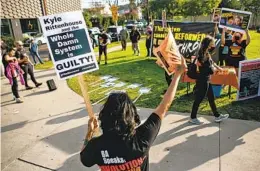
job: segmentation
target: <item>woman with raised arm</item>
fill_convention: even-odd
[[[175,96],[180,78],[186,67],[185,59],[182,59],[182,64],[178,67],[171,83],[160,104],[144,123],[140,125],[140,119],[135,106],[127,94],[124,92],[111,93],[99,114],[99,120],[103,134],[99,137],[93,138],[92,137],[98,127],[98,120],[95,118],[90,118],[88,125],[88,131],[83,148],[80,154],[82,163],[87,167],[90,167],[94,165],[98,165],[102,171],[109,170],[134,170],[149,171],[149,150],[157,135],[160,129],[162,120],[163,119]]]

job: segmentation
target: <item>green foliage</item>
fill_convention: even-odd
[[[240,1],[238,0],[222,0],[221,7],[227,8],[236,9],[240,10],[241,8],[241,0]]]
[[[91,17],[91,16],[89,12],[85,11],[83,13],[84,19],[86,23],[87,27],[91,28],[92,26],[91,19],[90,21]]]
[[[164,8],[167,12],[167,19],[172,19],[176,16],[186,16],[184,17],[190,16],[194,16],[194,21],[195,21],[197,16],[203,15],[207,15],[211,13],[212,13],[214,7],[215,9],[219,4],[221,0],[163,0],[159,1],[155,0],[150,2],[150,10],[152,14],[156,18],[161,18],[161,13]]]
[[[14,47],[14,38],[10,36],[1,36],[1,39],[7,44],[8,48]]]
[[[194,21],[196,21],[196,18],[199,16],[203,15],[207,15],[211,14],[214,8],[218,7],[220,0],[186,0],[183,4],[183,14],[186,18],[188,16],[192,16]]]

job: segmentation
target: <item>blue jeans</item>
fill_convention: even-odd
[[[43,64],[44,63],[42,59],[40,57],[38,52],[31,52],[31,54],[35,64],[37,64],[36,57],[38,59],[41,64]]]

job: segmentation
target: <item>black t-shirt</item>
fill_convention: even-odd
[[[245,59],[245,49],[247,45],[246,42],[246,40],[244,40],[240,43],[236,42],[234,42],[231,40],[226,40],[225,42],[225,46],[228,46],[229,48],[228,56],[232,57],[233,58],[241,58]]]
[[[98,35],[99,43],[100,44],[106,44],[108,41],[108,37],[106,33],[102,33]]]
[[[26,53],[25,50],[18,50],[15,52],[15,56],[17,59],[21,59],[21,60],[25,57],[24,54]]]
[[[134,136],[129,140],[125,140],[120,136],[119,136],[114,133],[108,133],[104,134],[99,137],[91,139],[88,143],[84,150],[80,153],[81,157],[81,161],[85,166],[90,167],[96,164],[100,167],[101,171],[109,171],[120,170],[129,171],[134,170],[149,171],[149,150],[156,137],[158,134],[161,124],[161,120],[158,115],[153,113],[143,124],[136,128],[136,132]]]
[[[130,34],[130,39],[132,43],[138,43],[139,39],[140,41],[141,36],[140,32],[137,30],[132,30],[132,32]]]
[[[213,63],[214,63],[212,59],[209,59],[203,62],[199,62],[199,72],[197,80],[208,80],[211,74],[212,76],[213,72]]]

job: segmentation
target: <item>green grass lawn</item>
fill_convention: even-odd
[[[255,31],[250,31],[251,41],[251,42],[248,46],[246,50],[246,55],[248,59],[253,59],[260,58],[260,33],[258,33]]]
[[[167,85],[164,76],[164,70],[158,67],[155,63],[155,59],[149,59],[146,57],[146,50],[144,41],[140,44],[141,52],[141,56],[132,56],[133,52],[129,46],[126,51],[116,51],[108,54],[108,65],[101,64],[99,71],[84,75],[87,84],[98,80],[101,75],[111,75],[120,79],[120,80],[129,84],[134,83],[139,83],[146,87],[150,87],[152,89],[151,93],[144,95],[137,101],[136,105],[140,107],[155,108],[160,102],[162,98],[162,93],[167,87]],[[224,90],[221,97],[216,99],[216,103],[220,112],[223,113],[229,113],[233,119],[234,118],[249,120],[255,120],[260,121],[260,99],[255,99],[239,102],[235,102],[236,94],[236,90],[232,89],[231,99],[228,98],[227,91],[229,90]],[[191,112],[193,101],[193,95],[186,95],[186,83],[179,83],[178,91],[172,106],[171,106],[170,110],[181,112]],[[67,80],[69,87],[73,90],[79,94],[81,94],[79,86],[76,78],[72,78]],[[206,115],[211,115],[211,111],[208,102],[205,100],[200,107],[199,113]],[[93,103],[104,97],[104,93],[102,94],[97,94],[101,92],[107,88],[103,88],[103,89],[90,93],[90,98]],[[133,90],[126,90],[133,100],[138,94],[138,89]],[[99,87],[99,86],[92,87],[88,85],[89,92],[90,91]],[[254,49],[260,46],[256,44],[256,47],[247,47]],[[253,43],[258,40],[252,40],[252,45]],[[193,88],[193,84],[191,88]]]
[[[53,62],[51,61],[45,61],[44,64],[39,64],[34,67],[37,71],[38,70],[51,69],[53,66]]]
[[[119,41],[115,41],[117,42],[113,42],[107,45],[108,48],[111,48],[117,46],[121,46],[121,42]],[[94,50],[94,52],[98,52],[99,51],[98,47],[95,47]]]

